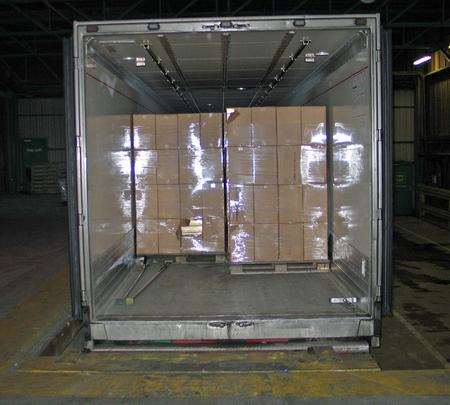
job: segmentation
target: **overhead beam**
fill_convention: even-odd
[[[11,31],[5,30],[4,32],[0,32],[0,38],[5,37],[9,38],[10,36],[19,37],[54,37],[56,33],[59,36],[65,35],[69,34],[73,32],[71,29],[67,29],[63,30],[52,30],[51,32],[37,31]],[[59,40],[59,38],[54,40]]]
[[[236,9],[232,11],[230,15],[233,16],[237,15],[237,14],[248,6],[253,0],[246,0]]]
[[[404,8],[386,23],[387,25],[391,24],[417,5],[421,0],[416,0],[412,2],[409,5]]]
[[[45,5],[54,12],[71,25],[73,24],[73,20],[72,20],[66,16],[49,2],[48,0],[42,0]]]
[[[192,6],[199,1],[197,0],[191,0],[188,4],[179,11],[176,13],[174,17],[177,18],[179,17],[183,14]]]
[[[118,16],[118,19],[122,19],[125,17],[142,4],[146,0],[139,0],[132,4],[126,9]]]
[[[59,76],[53,69],[36,51],[13,36],[9,36],[8,38],[27,51],[35,57],[57,81],[62,80]],[[4,32],[4,30],[0,28],[0,32]]]
[[[89,16],[74,6],[70,3],[68,2],[64,2],[65,5],[71,9],[76,13],[83,18],[88,21],[91,20],[96,19]]]
[[[429,27],[424,29],[413,37],[413,38],[410,39],[405,43],[402,45],[410,45],[412,44],[419,39],[428,32],[432,30],[433,27]],[[393,58],[394,60],[398,58],[402,51],[403,50],[399,50],[394,56]],[[449,18],[444,21],[443,20],[443,24],[449,24],[450,22],[450,18]]]
[[[36,54],[28,52],[29,53],[18,53],[0,54],[0,57],[4,59],[24,58],[29,57],[36,57],[37,54],[41,57],[61,57],[63,53],[59,52],[48,52],[36,53]]]
[[[30,16],[14,4],[10,4],[11,9],[12,8],[18,13],[31,22],[43,31],[55,36],[59,39],[63,38],[58,34],[50,30],[39,21],[34,18]]]

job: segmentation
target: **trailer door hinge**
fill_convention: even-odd
[[[381,286],[379,285],[377,285],[376,296],[376,302],[380,302],[381,300]]]
[[[377,128],[376,133],[376,138],[377,142],[381,142],[382,140],[382,130],[381,128]]]
[[[377,211],[377,218],[378,220],[382,220],[383,215],[382,208],[378,208]]]
[[[87,306],[86,291],[87,290],[82,289],[81,292],[81,296],[82,306],[86,307]]]

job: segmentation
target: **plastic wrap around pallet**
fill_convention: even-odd
[[[307,107],[265,107],[228,109],[226,115],[225,139],[226,151],[228,238],[228,249],[231,263],[326,260],[328,256],[327,249],[327,199],[325,107]]]
[[[181,114],[135,115],[133,119],[135,151],[136,208],[137,226],[137,254],[225,253],[225,228],[222,142],[222,113],[209,113],[207,114]]]

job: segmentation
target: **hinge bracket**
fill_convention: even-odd
[[[81,297],[82,305],[83,307],[87,307],[86,290],[82,289],[81,292]]]

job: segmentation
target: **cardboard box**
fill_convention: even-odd
[[[95,136],[88,136],[87,141],[89,153],[94,156],[98,153],[102,153],[105,151],[112,151],[129,150],[131,147],[131,131],[132,125],[131,121],[132,117],[128,114],[122,115],[105,115],[89,117],[87,119],[87,134],[95,134]]]
[[[327,192],[327,188],[326,184],[317,184],[311,185],[303,186],[302,190],[303,194],[303,222],[326,222],[328,213]]]
[[[233,225],[229,225],[228,232],[228,238],[230,262],[235,263],[254,261],[254,241],[253,224],[235,224]]]
[[[201,146],[203,149],[208,148],[221,148],[223,144],[222,139],[222,125],[223,113],[202,113],[200,118],[201,120],[201,127],[200,132]]]
[[[169,184],[174,185],[179,183],[178,151],[179,150],[157,150],[157,166],[156,171],[158,184]]]
[[[176,219],[180,218],[180,204],[179,189],[179,185],[158,185],[158,197],[158,219]]]
[[[255,147],[253,150],[253,160],[254,184],[262,185],[265,184],[277,184],[277,148],[273,146],[264,146],[260,147]]]
[[[229,147],[227,150],[227,178],[229,183],[236,184],[253,184],[255,179],[254,175],[253,148],[247,147]]]
[[[225,127],[225,146],[252,146],[252,131],[251,108],[227,108],[225,119],[226,126]]]
[[[303,222],[303,205],[302,186],[298,185],[279,185],[278,188],[279,214],[279,222],[287,224],[290,223],[299,223]]]
[[[228,220],[229,224],[239,224],[254,223],[253,186],[250,185],[238,186],[229,185],[227,198],[228,202],[227,206]]]
[[[203,219],[203,251],[208,252],[221,253],[225,252],[225,227],[224,218],[216,217],[205,216]]]
[[[300,162],[301,150],[299,146],[277,146],[278,170],[278,184],[301,184],[300,167]]]
[[[136,225],[137,233],[136,235],[137,239],[137,254],[158,254],[159,250],[158,245],[158,220],[150,219],[142,219],[142,218],[137,221]]]
[[[204,183],[202,192],[203,200],[203,217],[217,217],[224,218],[225,206],[224,186],[223,183]]]
[[[178,219],[169,219],[165,220],[160,220],[158,230],[158,238],[159,254],[170,254],[179,253],[181,250],[181,245],[179,236],[180,220]]]
[[[222,149],[211,148],[209,149],[185,149],[179,151],[180,183],[183,184],[202,184],[205,182],[221,182],[223,179],[223,170]]]
[[[157,184],[157,151],[153,150],[142,150],[134,152],[135,166],[135,178],[137,183],[141,182],[144,184]]]
[[[136,203],[136,210],[137,222],[141,219],[158,219],[158,208],[157,189],[157,185],[149,184],[136,183],[135,197]]]
[[[277,107],[277,116],[276,120],[277,124],[277,141],[278,145],[292,145],[297,146],[301,145],[302,141],[301,109],[301,107]]]
[[[302,184],[320,183],[324,183],[327,181],[326,152],[326,147],[321,145],[317,146],[311,145],[302,145],[301,148],[300,166],[301,168],[301,180]]]
[[[304,240],[304,260],[327,260],[328,256],[328,251],[327,253],[328,246],[327,223],[312,223],[304,224],[303,228]]]
[[[278,223],[278,185],[264,185],[262,186],[254,186],[254,222],[259,224],[270,223]]]
[[[197,187],[196,185],[189,185],[183,184],[179,186],[180,188],[180,199],[181,219],[187,219],[202,218],[203,212],[202,189]]]
[[[323,106],[301,106],[302,114],[302,144],[319,144],[326,145],[326,108]]]
[[[251,109],[252,121],[252,146],[272,146],[277,144],[276,119],[276,111],[275,107],[254,107]]]
[[[202,152],[201,159],[202,171],[203,175],[202,180],[204,182],[223,182],[223,154],[222,149],[210,148],[208,149],[203,149]]]
[[[104,222],[112,222],[117,219],[120,220],[126,220],[131,223],[131,191],[129,183],[117,183],[109,181],[106,183],[95,185],[95,191],[89,197],[89,211],[91,218],[100,219],[104,219]]]
[[[181,149],[191,148],[196,149],[200,149],[200,114],[178,114],[178,147]]]
[[[177,114],[156,114],[156,149],[178,149],[178,133]]]
[[[299,223],[295,223],[285,224],[279,223],[279,261],[303,261],[303,224]]]
[[[255,244],[255,261],[278,261],[278,224],[277,223],[273,224],[254,224]]]
[[[156,149],[156,119],[154,114],[134,114],[133,119],[134,149]]]

